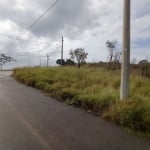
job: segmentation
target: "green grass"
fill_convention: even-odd
[[[131,92],[129,99],[126,101],[119,101],[120,76],[120,71],[109,71],[103,68],[85,67],[80,69],[73,67],[54,67],[52,68],[30,68],[14,69],[14,77],[19,81],[25,83],[25,84],[45,91],[52,96],[57,98],[67,104],[72,105],[83,108],[86,110],[90,110],[94,112],[99,114],[108,120],[110,120],[120,125],[134,130],[135,131],[139,131],[150,135],[150,79],[146,78],[136,75],[131,75]]]

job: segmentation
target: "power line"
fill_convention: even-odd
[[[19,36],[14,40],[7,45],[4,49],[6,49],[12,45],[17,41],[20,39],[21,39],[22,36],[26,33],[27,33],[28,29],[29,30],[43,18],[53,7],[57,4],[58,0],[54,0],[56,1],[51,5],[44,11],[42,15],[41,15],[30,25],[24,30],[20,36]]]

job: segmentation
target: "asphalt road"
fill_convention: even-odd
[[[124,132],[119,128],[105,121],[100,118],[75,108],[68,106],[53,99],[45,96],[39,91],[21,84],[17,82],[11,77],[9,77],[10,73],[4,73],[0,72],[0,150],[150,150],[150,141],[141,139],[132,135],[130,135]]]

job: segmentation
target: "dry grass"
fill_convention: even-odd
[[[55,97],[68,104],[83,108],[87,110],[90,110],[96,113],[100,113],[104,118],[111,120],[123,126],[139,131],[150,133],[150,79],[135,75],[135,74],[131,76],[131,92],[129,100],[124,102],[120,102],[119,98],[120,76],[120,71],[109,71],[103,68],[85,67],[80,69],[73,67],[55,67],[51,68],[30,68],[14,69],[14,76],[17,80],[22,82],[27,85],[32,86],[45,91],[51,95],[51,96]]]

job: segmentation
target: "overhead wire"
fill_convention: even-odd
[[[20,39],[21,39],[22,36],[26,33],[36,24],[50,11],[53,7],[57,4],[58,0],[54,0],[56,1],[46,9],[35,21],[24,30],[21,34],[22,35],[20,35],[14,40],[7,45],[4,49],[4,50],[8,48],[12,45],[17,41]]]

